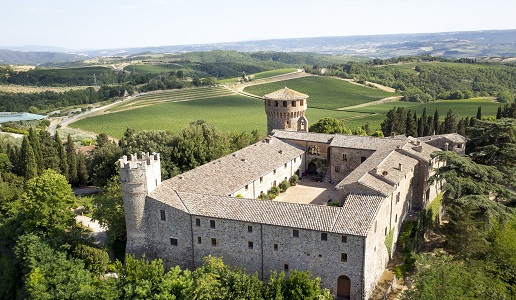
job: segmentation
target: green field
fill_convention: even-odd
[[[255,80],[267,78],[280,75],[291,73],[297,71],[297,69],[295,68],[286,68],[284,69],[279,69],[261,72],[259,73],[251,74],[253,80]],[[218,81],[219,83],[224,84],[234,83],[238,82],[238,78],[230,78],[226,79],[223,79]]]
[[[177,64],[136,64],[134,65],[129,65],[124,68],[124,72],[125,71],[140,73],[144,73],[159,74],[168,72],[178,70],[182,68],[182,66]]]
[[[246,87],[244,91],[255,95],[262,96],[285,87],[310,95],[307,104],[309,108],[334,109],[361,104],[397,95],[376,89],[350,83],[346,81],[333,78],[313,76],[298,78],[286,81],[276,82]]]
[[[59,69],[43,69],[45,68],[31,70],[31,71],[41,76],[50,76],[71,77],[91,77],[95,74],[98,76],[103,73],[115,73],[112,69],[106,67],[96,66],[90,67],[65,68]]]

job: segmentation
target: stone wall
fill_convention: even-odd
[[[346,177],[366,159],[375,152],[374,150],[331,147],[330,159],[331,163],[329,169],[331,173],[331,181],[335,183],[342,181]]]

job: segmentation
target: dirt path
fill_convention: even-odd
[[[392,96],[394,97],[389,97],[385,98],[375,101],[364,103],[357,105],[339,108],[337,109],[338,111],[354,109],[374,105],[391,102],[394,102],[399,100],[403,97],[401,96]]]

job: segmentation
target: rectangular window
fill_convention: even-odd
[[[400,192],[398,192],[396,196],[396,202],[397,204],[400,200]]]
[[[264,182],[263,181],[263,177],[260,177],[260,183]]]
[[[245,185],[245,190],[248,191],[248,185]]]
[[[321,233],[321,240],[323,241],[327,241],[328,238],[327,233]]]
[[[202,240],[200,236],[198,237],[197,238],[197,243],[200,244],[202,243]]]
[[[284,168],[287,168],[287,163],[285,163],[284,166]]]
[[[296,101],[292,101],[291,105],[293,106],[291,107],[296,107]]]
[[[300,100],[300,106],[303,106],[304,105],[304,101],[302,100]]]
[[[348,256],[347,258],[347,253],[341,253],[341,261],[343,262],[347,262]]]
[[[397,213],[395,216],[395,222],[399,221],[398,220]]]
[[[341,239],[342,239],[342,243],[347,243],[347,236],[342,236]]]
[[[297,159],[298,158],[294,158],[293,162],[294,161],[295,164]]]
[[[340,172],[340,166],[335,166],[334,170],[335,168],[335,172]]]
[[[377,221],[375,221],[374,230],[375,234],[377,230]]]
[[[215,221],[214,220],[210,220],[210,228],[215,228]]]
[[[252,226],[248,226],[248,232],[251,233],[253,232],[253,227]]]
[[[277,169],[273,170],[273,174],[275,175],[276,174],[276,170]]]
[[[201,220],[198,218],[196,218],[196,226],[199,227],[201,226]]]
[[[295,229],[293,231],[293,237],[294,237],[298,238],[299,236],[299,230]]]
[[[274,251],[278,251],[278,244],[273,244],[273,249]]]
[[[287,272],[289,271],[289,265],[288,264],[284,264],[284,271]]]
[[[361,162],[363,163],[366,159],[366,157],[361,157]]]
[[[248,241],[248,247],[249,249],[253,249],[254,245],[255,244],[251,241]]]
[[[342,157],[343,161],[347,161],[347,154],[343,154],[343,159]]]
[[[384,231],[384,235],[387,236],[387,227],[385,227]]]
[[[166,221],[166,217],[165,210],[160,210],[160,216],[162,221]]]
[[[217,246],[217,242],[216,238],[211,238],[211,245],[215,247]]]
[[[287,107],[287,105],[288,105],[286,101],[283,101],[283,107]]]
[[[177,246],[178,245],[178,241],[177,238],[170,238],[170,244],[174,246]]]

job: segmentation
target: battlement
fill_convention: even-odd
[[[139,160],[137,153],[131,154],[129,161],[127,156],[124,155],[119,161],[119,167],[121,170],[126,169],[126,170],[131,169],[146,169],[145,165],[153,165],[157,162],[160,162],[160,153],[155,153],[149,154],[149,152],[142,152]]]

